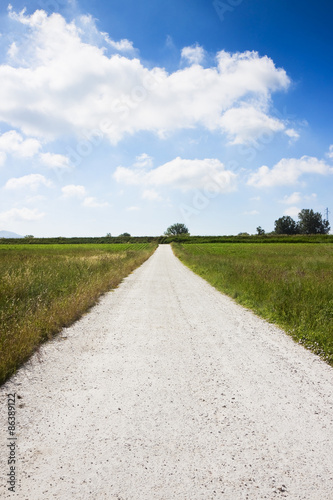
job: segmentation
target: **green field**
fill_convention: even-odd
[[[322,243],[288,243],[271,243],[267,245],[252,243],[215,243],[195,244],[173,244],[175,254],[189,267],[219,290],[229,295],[241,304],[253,310],[266,319],[279,325],[297,341],[309,348],[333,366],[333,245]]]
[[[156,247],[155,243],[98,244],[65,245],[0,245],[0,376],[0,384],[4,381],[34,352],[41,342],[50,338],[64,327],[75,321],[90,307],[95,304],[100,295],[118,285],[122,279],[142,263],[152,254]]]

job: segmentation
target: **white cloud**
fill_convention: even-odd
[[[299,213],[300,213],[301,209],[299,207],[295,206],[290,206],[292,207],[288,207],[284,212],[283,215],[289,216],[293,218],[297,218]]]
[[[295,192],[290,195],[285,195],[283,199],[279,201],[281,202],[280,203],[292,205],[294,205],[300,202],[302,198],[300,192]]]
[[[246,211],[245,210],[244,215],[258,215],[259,213],[259,211],[255,210],[251,210],[253,211]]]
[[[109,35],[106,33],[100,33],[103,35],[104,39],[111,47],[117,51],[122,52],[131,52],[134,50],[133,43],[127,39],[123,39],[118,42],[115,41],[110,39]]]
[[[136,161],[133,166],[135,167],[142,168],[151,168],[153,165],[153,158],[147,154],[145,153],[142,154],[136,157]]]
[[[304,196],[304,199],[307,201],[313,201],[317,199],[317,194],[315,193],[310,194],[312,195]]]
[[[333,174],[333,168],[326,164],[325,161],[312,157],[304,156],[299,159],[292,158],[288,159],[285,158],[281,160],[272,168],[265,166],[260,167],[257,171],[250,176],[248,184],[257,187],[267,187],[289,185],[296,184],[301,176],[305,174],[311,174],[326,175]]]
[[[7,181],[4,187],[5,189],[10,190],[22,189],[28,188],[33,190],[37,190],[41,186],[52,187],[52,182],[44,177],[43,175],[39,174],[30,174],[17,178],[12,178]]]
[[[99,202],[95,197],[87,196],[86,188],[82,185],[75,185],[67,185],[62,188],[62,197],[70,199],[71,198],[76,198],[83,199],[82,206],[89,208],[101,208],[109,206],[109,203],[105,202]]]
[[[270,117],[262,111],[251,106],[246,105],[226,111],[220,120],[220,124],[223,130],[226,132],[230,139],[230,144],[241,144],[250,143],[265,135],[272,136],[277,132],[282,132],[285,128],[284,124],[278,119]]]
[[[64,198],[74,198],[72,197],[82,198],[87,195],[86,194],[86,190],[84,186],[80,185],[67,185],[61,188],[63,195]]]
[[[11,130],[0,135],[0,166],[4,164],[9,153],[15,157],[20,158],[30,159],[39,154],[39,159],[43,164],[49,168],[70,168],[70,160],[66,156],[58,154],[48,153],[38,153],[42,147],[41,142],[34,138],[26,138],[25,140],[21,134],[14,130]]]
[[[329,150],[326,154],[327,157],[331,159],[333,159],[333,144],[329,146]]]
[[[136,206],[131,206],[129,207],[128,208],[127,206],[126,211],[139,211],[140,209],[140,207]]]
[[[89,15],[82,15],[77,19],[76,24],[79,29],[79,33],[85,42],[93,43],[97,45],[102,45],[106,42],[109,47],[113,52],[117,52],[124,53],[122,52],[134,53],[135,50],[131,41],[124,39],[117,41],[112,40],[107,33],[98,31],[95,20],[92,16],[88,14]]]
[[[0,136],[0,151],[3,156],[7,154],[11,154],[17,157],[24,158],[30,158],[37,154],[41,147],[41,143],[37,140],[32,138],[24,139],[21,134],[14,130],[12,130],[5,133]]]
[[[300,135],[297,131],[291,128],[285,130],[285,134],[289,137],[290,137],[290,142],[294,142],[299,139]]]
[[[230,170],[226,170],[223,164],[217,159],[189,160],[178,157],[173,160],[149,171],[120,167],[117,168],[114,174],[116,181],[127,184],[160,187],[165,186],[180,190],[184,192],[196,189],[202,189],[216,193],[220,193],[234,191],[236,182],[237,175]]]
[[[44,217],[44,213],[40,212],[36,209],[30,209],[25,207],[20,209],[16,208],[0,213],[0,223],[5,224],[11,223],[17,221],[31,221],[38,220]]]
[[[191,64],[201,64],[203,61],[205,56],[205,52],[203,48],[198,45],[194,45],[196,46],[192,46],[184,47],[181,52],[181,57],[186,60]]]
[[[85,207],[90,208],[101,208],[109,206],[110,205],[106,202],[100,202],[93,197],[86,197],[83,201],[82,205]]]
[[[82,131],[99,129],[114,145],[127,134],[134,134],[142,130],[157,133],[161,137],[178,129],[203,126],[210,130],[218,130],[231,136],[231,140],[235,143],[250,139],[268,129],[274,132],[285,131],[285,124],[269,115],[272,92],[288,89],[290,81],[285,71],[276,67],[271,59],[254,52],[235,53],[219,52],[216,57],[216,65],[205,69],[200,65],[203,49],[199,47],[186,47],[183,51],[183,57],[197,63],[171,73],[162,68],[148,68],[137,58],[131,58],[118,54],[107,55],[106,47],[100,46],[102,38],[109,48],[108,35],[99,32],[90,15],[69,23],[57,12],[48,16],[42,9],[29,16],[23,12],[17,14],[11,8],[10,17],[22,25],[14,41],[17,47],[15,65],[0,65],[0,76],[2,97],[0,103],[0,120],[20,129],[28,136],[36,136],[47,140],[70,134],[80,135]],[[225,114],[233,109],[248,121],[245,129],[234,123],[235,114]],[[131,42],[123,40],[119,42],[112,42],[113,48],[123,51],[131,48]],[[259,109],[257,115],[252,109]]]
[[[146,189],[142,194],[142,198],[151,201],[161,201],[162,199],[158,192],[153,189]]]
[[[7,52],[7,53],[9,57],[14,59],[17,56],[18,52],[18,48],[15,42],[13,42],[10,46]]]
[[[55,154],[47,152],[48,153],[41,153],[39,156],[41,163],[48,168],[53,169],[69,169],[71,165],[70,166],[70,161],[68,157],[64,155],[59,154]]]
[[[176,47],[173,40],[172,36],[168,34],[166,37],[165,45],[168,49],[172,50],[176,50]]]

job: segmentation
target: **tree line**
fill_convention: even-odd
[[[295,221],[291,216],[283,216],[276,220],[274,224],[274,233],[282,235],[295,235],[299,234],[303,235],[324,234],[328,234],[330,230],[330,225],[328,220],[325,220],[319,212],[315,212],[311,209],[302,209],[298,215],[298,221]],[[262,235],[266,233],[259,225],[257,228],[257,235]]]
[[[329,234],[330,229],[329,221],[322,218],[322,216],[319,212],[315,212],[311,209],[304,209],[299,212],[298,217],[298,221],[294,221],[290,216],[285,216],[280,218],[275,221],[275,226],[274,230],[276,234]]]

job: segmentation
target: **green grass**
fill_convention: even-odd
[[[41,342],[49,339],[63,328],[76,320],[95,303],[100,295],[118,285],[120,281],[149,257],[157,246],[153,243],[65,245],[0,245],[0,383],[4,382],[37,349]]]
[[[237,302],[253,310],[266,319],[279,325],[297,341],[313,351],[333,366],[333,244],[296,243],[272,243],[268,245],[241,243],[207,243],[205,244],[173,244],[175,254],[189,267],[219,290],[234,298]]]

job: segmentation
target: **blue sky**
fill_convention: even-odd
[[[185,222],[192,235],[254,233],[260,224],[267,232],[273,230],[275,220],[285,214],[296,218],[301,208],[311,208],[324,214],[326,207],[333,211],[331,200],[333,166],[332,33],[333,6],[327,2],[271,0],[162,1],[41,0],[25,2],[20,0],[0,6],[0,229],[38,236],[99,236],[129,232],[133,235],[160,235],[172,223]]]

